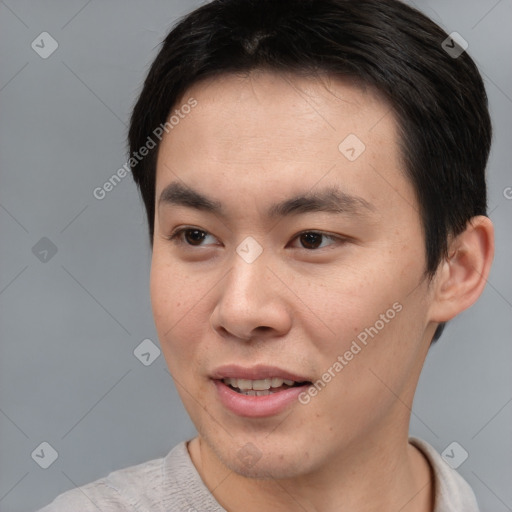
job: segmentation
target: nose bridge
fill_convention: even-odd
[[[235,300],[241,307],[247,303],[247,307],[255,307],[263,297],[268,279],[268,270],[266,267],[266,259],[263,255],[249,262],[237,253],[233,258],[233,262],[231,271],[227,277],[226,285],[223,292],[223,297],[228,301]],[[267,287],[267,292],[271,291]]]
[[[272,282],[272,274],[267,267],[268,262],[266,256],[261,254],[254,259],[245,257],[245,253],[239,254],[237,250],[233,257],[231,269],[227,275],[212,316],[212,325],[217,330],[226,331],[239,338],[248,339],[255,335],[255,329],[262,328],[266,331],[273,330],[274,334],[283,332],[290,327],[291,320],[287,306],[283,298]]]

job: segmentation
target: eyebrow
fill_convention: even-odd
[[[307,213],[320,212],[354,215],[363,215],[375,211],[375,207],[370,203],[361,197],[345,193],[335,186],[329,186],[319,190],[306,192],[272,205],[267,209],[267,216],[271,218],[282,217]],[[188,186],[178,182],[172,182],[163,189],[159,197],[158,206],[165,205],[172,205],[188,207],[226,217],[223,206],[219,201],[209,198]]]

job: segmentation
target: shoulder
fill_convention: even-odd
[[[161,502],[161,494],[164,488],[163,483],[165,464],[174,459],[179,463],[183,456],[183,450],[187,451],[183,441],[173,448],[166,457],[156,459],[114,471],[107,476],[90,483],[68,491],[60,495],[50,504],[38,511],[41,512],[68,512],[72,510],[83,512],[125,512],[139,510],[141,506],[153,507]]]
[[[456,470],[449,466],[433,446],[420,439],[410,437],[409,442],[415,446],[424,454],[431,466],[434,474],[435,498],[434,512],[457,512],[463,510],[466,512],[479,512],[477,501],[473,491],[470,486]]]

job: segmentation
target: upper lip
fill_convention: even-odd
[[[211,379],[220,380],[227,378],[234,378],[252,380],[258,380],[275,377],[288,380],[292,380],[296,382],[310,382],[309,378],[275,366],[261,365],[257,365],[249,367],[245,367],[233,364],[217,367],[211,374]]]

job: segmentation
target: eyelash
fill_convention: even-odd
[[[190,244],[183,240],[182,236],[185,232],[190,231],[198,231],[207,235],[212,235],[207,231],[194,227],[189,226],[176,229],[173,233],[166,238],[177,245],[184,244],[191,248],[196,247],[200,247],[203,245],[194,245]],[[321,231],[311,230],[307,230],[299,233],[294,236],[291,240],[294,240],[306,234],[312,234],[321,236],[338,243],[344,243],[348,241],[348,238],[334,235],[331,235]],[[316,251],[324,248],[317,248],[311,249],[303,247],[301,249],[309,252]]]

